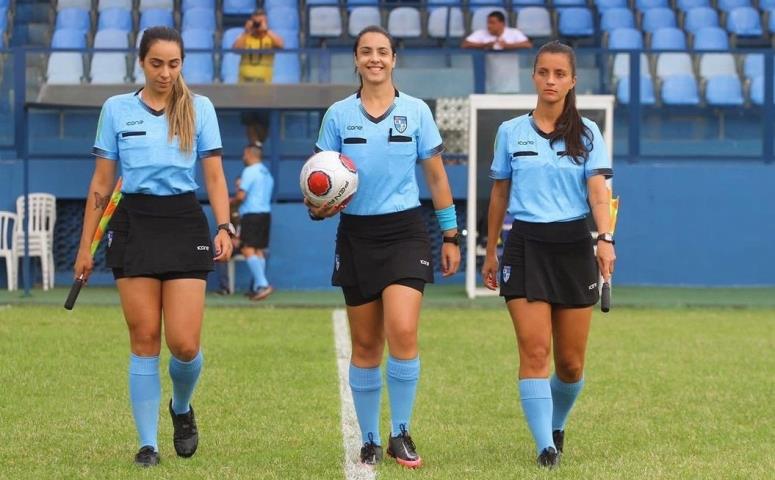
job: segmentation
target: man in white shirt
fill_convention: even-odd
[[[462,43],[462,48],[471,48],[489,50],[513,50],[533,47],[532,43],[525,34],[515,28],[507,27],[504,14],[496,9],[487,16],[487,28],[472,32]],[[519,55],[486,55],[486,93],[515,93],[520,91],[519,70]]]

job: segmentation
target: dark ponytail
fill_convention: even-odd
[[[570,157],[575,164],[581,164],[586,161],[593,146],[593,133],[584,123],[576,107],[575,86],[566,95],[562,112],[556,122],[554,131],[549,136],[550,146],[560,139],[564,140],[566,155]],[[543,45],[539,50],[536,56],[533,69],[534,75],[538,60],[542,54],[547,53],[563,54],[567,56],[571,67],[571,74],[575,79],[576,73],[576,63],[575,54],[572,48],[556,40]]]
[[[388,39],[390,46],[392,55],[395,56],[397,48],[397,43],[387,30],[378,25],[372,25],[364,28],[357,35],[353,48],[353,52],[354,56],[357,56],[357,51],[361,38],[368,33],[377,33],[383,35]],[[360,87],[363,87],[362,77],[358,73],[356,65],[355,72],[359,79]]]

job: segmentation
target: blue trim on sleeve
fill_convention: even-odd
[[[200,159],[202,159],[214,156],[222,156],[223,150],[222,148],[215,148],[217,149],[213,149],[204,151],[198,153]]]
[[[589,171],[587,178],[598,175],[603,175],[607,179],[609,179],[613,177],[613,169],[611,168],[597,168],[599,169],[594,169]]]
[[[93,156],[107,159],[112,160],[118,160],[118,154],[113,152],[106,151],[97,147],[93,147],[92,152]]]
[[[419,160],[426,160],[435,156],[443,152],[445,148],[443,144],[439,144],[439,145],[428,151],[423,153],[420,157]]]

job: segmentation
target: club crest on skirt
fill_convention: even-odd
[[[502,277],[504,282],[508,282],[511,272],[511,266],[505,265],[507,266],[503,266],[502,271]]]

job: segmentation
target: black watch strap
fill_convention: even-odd
[[[459,246],[460,244],[460,233],[457,233],[453,236],[444,236],[443,234],[442,239],[443,243],[450,243]]]
[[[236,236],[236,232],[234,226],[230,223],[226,223],[222,224],[219,224],[217,227],[218,230],[224,230],[228,233],[230,237],[234,237]]]
[[[597,236],[597,241],[601,241],[615,245],[615,239],[614,241],[612,234],[602,233]]]

